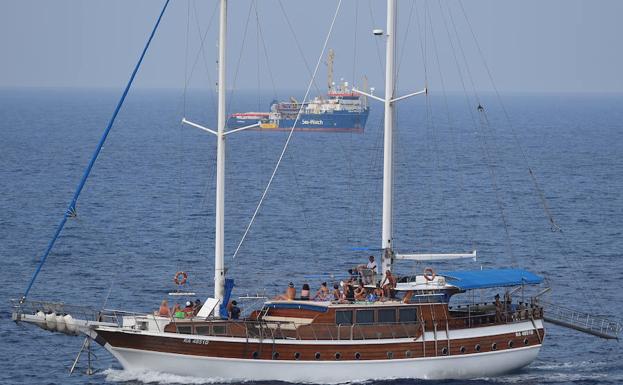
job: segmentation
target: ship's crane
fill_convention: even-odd
[[[333,48],[328,50],[327,59],[327,67],[328,65],[327,73],[328,89],[330,93],[333,88],[333,67],[335,55]]]

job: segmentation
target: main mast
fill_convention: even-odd
[[[225,135],[226,113],[226,43],[227,21],[227,0],[220,0],[220,7],[218,75],[218,111],[217,134],[217,156],[216,189],[215,230],[215,255],[214,278],[214,298],[218,300],[222,303],[224,295],[225,270],[224,267],[224,200],[225,168]],[[215,316],[219,316],[220,305],[215,308]]]
[[[386,271],[391,270],[393,259],[393,231],[392,229],[393,221],[393,129],[395,116],[394,103],[395,80],[394,75],[396,12],[396,0],[387,0],[386,63],[385,86],[384,113],[384,152],[383,195],[382,234],[382,243],[381,247],[383,251],[382,260],[382,273],[384,277]]]

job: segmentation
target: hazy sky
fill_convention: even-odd
[[[503,91],[623,92],[623,53],[621,40],[623,36],[623,0],[532,0],[512,1],[490,0],[462,0],[465,15],[459,1],[399,0],[399,30],[405,33],[399,37],[401,89],[419,89],[425,82],[424,61],[430,88],[440,88],[442,79],[448,90],[461,89],[461,79],[483,91],[492,88],[466,19],[470,22],[498,88]],[[72,0],[1,0],[0,5],[0,87],[28,86],[63,87],[120,87],[126,82],[163,2],[158,0],[110,0],[94,1]],[[294,1],[280,0],[231,0],[229,16],[229,85],[241,89],[260,89],[272,90],[272,82],[279,89],[304,89],[310,77],[279,4],[284,7],[308,63],[312,68],[319,54],[337,2],[333,0]],[[186,76],[192,72],[191,87],[207,87],[214,83],[217,30],[217,16],[210,22],[217,0],[173,0],[135,84],[140,87],[182,88]],[[383,90],[383,77],[376,44],[383,50],[383,40],[370,34],[373,28],[385,28],[385,0],[344,0],[329,46],[336,50],[336,77],[359,81],[362,75],[368,75],[370,85]],[[324,91],[327,68],[322,65],[317,83]],[[209,28],[202,51],[199,55],[199,24],[202,32]]]

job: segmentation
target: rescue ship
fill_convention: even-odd
[[[355,132],[360,133],[364,131],[369,112],[366,96],[352,91],[350,84],[342,79],[337,85],[333,80],[333,63],[335,55],[333,50],[329,50],[327,59],[328,69],[328,92],[326,97],[318,96],[311,100],[302,103],[293,98],[286,102],[273,101],[270,106],[270,112],[248,112],[231,114],[227,120],[227,128],[236,129],[248,126],[259,122],[259,126],[254,130],[281,131],[308,131],[331,132]]]

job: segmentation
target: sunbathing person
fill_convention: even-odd
[[[334,283],[332,292],[333,300],[338,301],[342,299],[342,294],[340,291],[340,287],[338,283]]]
[[[357,288],[355,289],[354,294],[354,299],[357,301],[364,301],[366,298],[366,291],[362,281],[360,280]]]
[[[310,288],[309,284],[305,283],[302,287],[300,299],[303,300],[309,300],[310,298]]]
[[[314,297],[314,300],[318,300],[325,301],[331,299],[331,294],[327,286],[327,282],[322,282],[320,288],[316,293]]]
[[[275,300],[294,300],[296,297],[296,290],[293,283],[291,282],[290,282],[286,291],[284,295],[280,295],[276,297],[275,296]]]
[[[165,298],[161,303],[160,307],[158,311],[158,315],[162,317],[171,317],[171,312],[168,306],[168,302]]]

